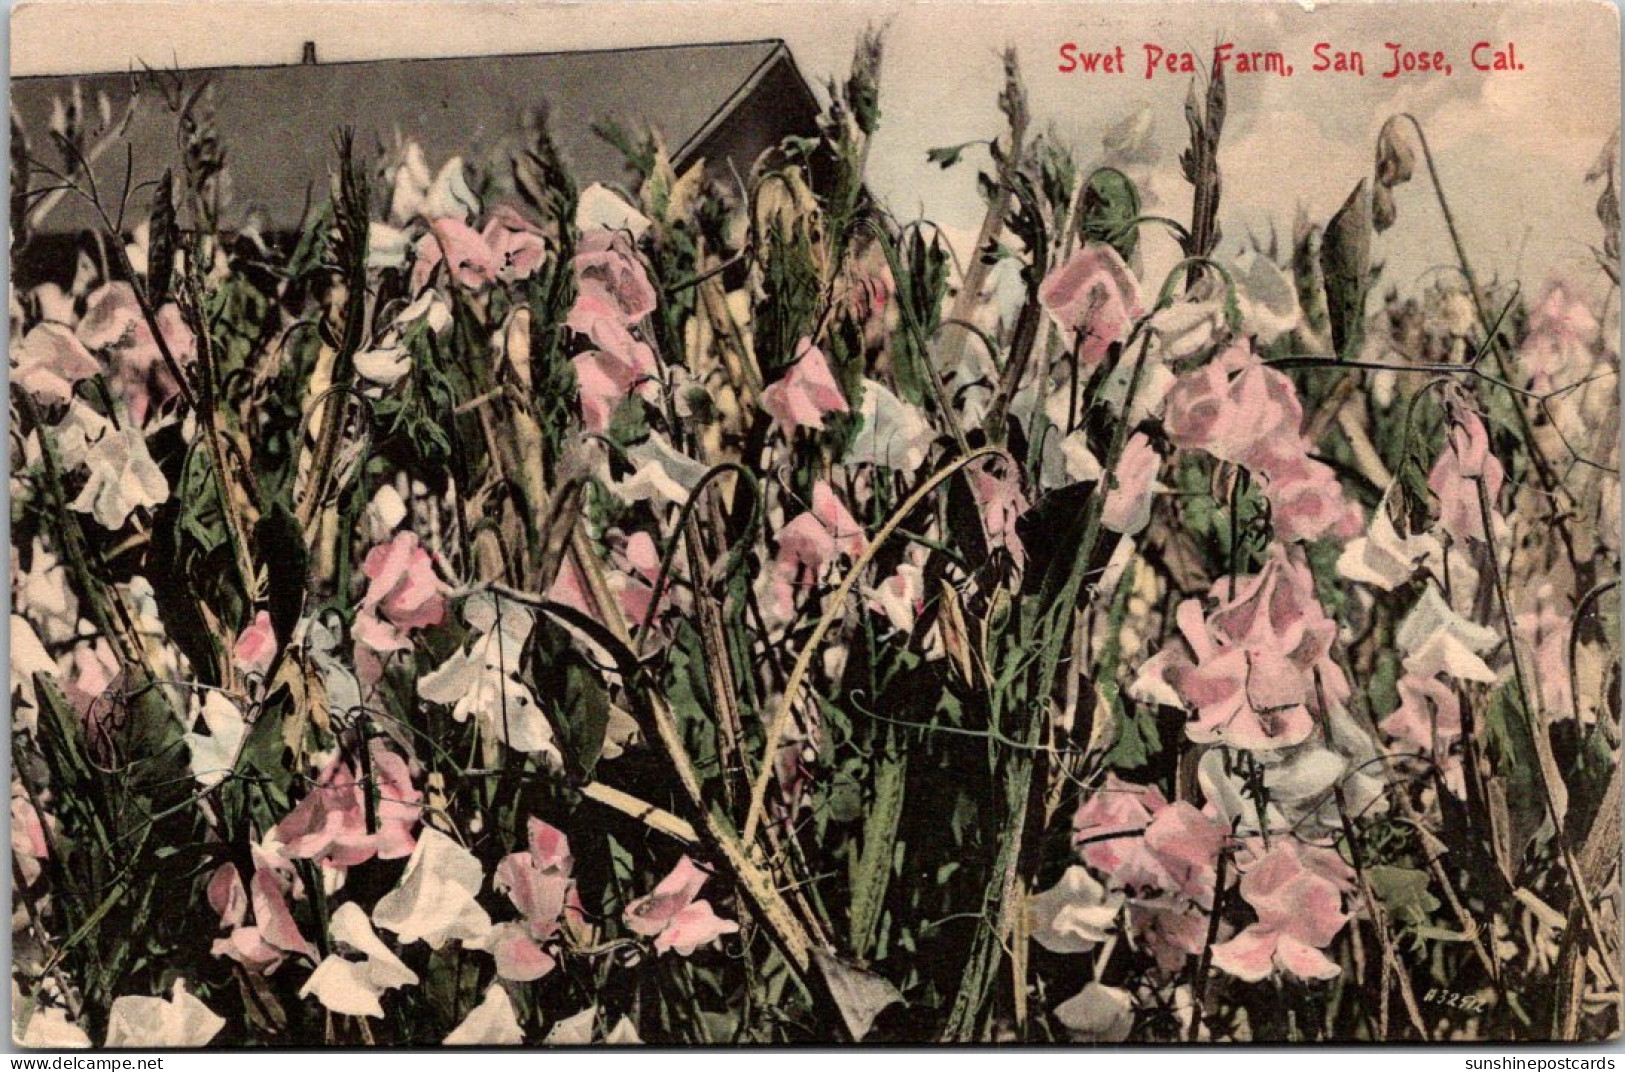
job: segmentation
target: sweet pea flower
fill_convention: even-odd
[[[373,923],[396,934],[402,943],[424,941],[433,949],[439,949],[452,941],[471,942],[483,939],[491,929],[490,917],[475,899],[484,883],[484,872],[478,858],[451,838],[432,827],[425,827],[398,886],[379,901],[373,912]]]
[[[1149,523],[1153,493],[1157,489],[1156,478],[1163,460],[1144,433],[1136,432],[1125,444],[1119,464],[1112,476],[1112,485],[1107,493],[1100,523],[1107,529],[1127,535],[1138,533]]]
[[[1492,629],[1464,618],[1453,609],[1437,586],[1430,583],[1395,633],[1395,644],[1404,655],[1404,667],[1408,673],[1421,677],[1431,677],[1442,674],[1458,680],[1493,684],[1498,676],[1481,657],[1500,643],[1500,636]]]
[[[488,592],[479,592],[465,600],[462,614],[469,627],[470,640],[466,648],[458,649],[438,668],[423,676],[417,685],[421,699],[451,707],[453,718],[462,723],[473,717],[485,737],[522,752],[539,753],[554,765],[562,761],[551,726],[528,685],[520,679],[523,652],[536,622],[531,610],[511,600],[502,600]]]
[[[1248,982],[1257,982],[1280,970],[1303,980],[1325,980],[1340,974],[1340,967],[1322,952],[1349,920],[1342,906],[1343,876],[1325,857],[1336,853],[1305,846],[1290,836],[1276,839],[1263,857],[1247,869],[1240,882],[1240,892],[1259,918],[1231,940],[1212,947],[1212,963],[1222,971]]]
[[[1081,803],[1073,821],[1073,843],[1086,863],[1108,876],[1122,869],[1137,848],[1136,840],[1150,824],[1152,816],[1167,806],[1167,801],[1156,787],[1125,782],[1115,774],[1108,774],[1104,785]]]
[[[235,767],[242,745],[248,733],[248,723],[237,706],[219,690],[208,690],[204,696],[199,712],[208,734],[189,732],[182,737],[190,753],[190,767],[199,785],[208,788],[219,784]]]
[[[1109,244],[1091,242],[1073,254],[1067,261],[1051,270],[1040,285],[1039,301],[1060,328],[1075,340],[1081,362],[1091,367],[1104,359],[1111,345],[1124,339],[1134,320],[1143,315],[1138,283],[1120,256]]]
[[[840,555],[854,557],[862,553],[866,543],[864,530],[851,515],[827,482],[819,481],[814,485],[812,508],[787,522],[774,536],[778,548],[772,579],[773,604],[780,618],[788,619],[792,612],[793,592],[796,587],[816,584]]]
[[[394,170],[389,217],[394,225],[403,226],[415,219],[431,220],[448,218],[465,221],[479,211],[479,203],[468,184],[463,159],[459,156],[450,158],[437,173],[432,173],[419,145],[414,140],[405,146],[401,162]]]
[[[584,234],[571,263],[577,285],[577,298],[568,315],[567,324],[572,330],[591,336],[595,325],[605,319],[626,328],[635,324],[655,310],[657,299],[655,290],[629,236],[623,232],[601,231]]]
[[[225,1025],[225,1021],[189,992],[185,980],[177,979],[173,985],[170,998],[126,995],[114,1000],[108,1014],[108,1026],[104,1045],[108,1048],[147,1050],[171,1048],[199,1048],[207,1045]]]
[[[1032,918],[1031,935],[1036,942],[1054,952],[1066,954],[1087,952],[1106,940],[1123,904],[1122,895],[1112,894],[1080,864],[1069,867],[1054,887],[1030,898],[1029,905]]]
[[[566,835],[550,825],[534,817],[529,823],[528,850],[508,855],[496,866],[493,887],[506,895],[523,918],[520,922],[497,924],[487,944],[496,959],[497,975],[505,980],[527,982],[548,974],[557,962],[541,945],[558,933],[562,917],[576,899],[575,883],[570,874],[573,864]]]
[[[585,332],[594,346],[572,358],[580,392],[583,422],[589,431],[600,433],[607,431],[613,413],[624,400],[645,384],[653,385],[658,379],[659,373],[653,349],[632,335],[626,326],[606,315],[592,321]]]
[[[316,950],[302,935],[288,908],[286,884],[275,872],[267,869],[256,870],[246,892],[237,867],[224,863],[212,876],[207,889],[207,898],[228,935],[215,941],[212,951],[215,956],[224,956],[240,964],[248,971],[263,975],[273,974],[288,956],[304,956],[314,963],[318,956]],[[254,923],[247,923],[250,907]]]
[[[49,857],[49,846],[44,825],[25,788],[19,779],[13,778],[10,805],[12,850],[23,885],[30,885],[38,879],[43,869],[41,863]]]
[[[1501,463],[1491,450],[1488,435],[1481,418],[1465,404],[1451,405],[1452,421],[1448,439],[1428,477],[1428,487],[1439,502],[1439,525],[1447,533],[1461,540],[1486,540],[1480,492],[1480,480],[1492,508],[1503,484],[1504,470]]]
[[[11,382],[43,404],[64,403],[70,400],[77,384],[101,371],[101,366],[70,328],[58,323],[45,322],[36,325],[19,341],[14,343],[11,358]]]
[[[1533,678],[1544,716],[1551,720],[1578,716],[1571,681],[1569,651],[1574,622],[1571,609],[1559,602],[1550,583],[1538,587],[1529,599],[1529,608],[1515,618],[1515,629],[1519,644],[1533,656],[1535,672]]]
[[[420,821],[422,793],[413,786],[407,761],[377,740],[368,741],[376,799],[376,831],[368,833],[366,795],[369,791],[342,755],[335,756],[318,778],[314,789],[274,828],[287,859],[311,859],[329,867],[344,869],[374,858],[397,859],[413,853],[415,843],[412,831]]]
[[[540,229],[511,206],[501,205],[490,211],[480,236],[497,264],[496,277],[501,282],[510,283],[529,279],[545,263],[548,251],[546,241]]]
[[[1523,370],[1529,376],[1531,390],[1543,393],[1552,391],[1562,380],[1576,378],[1591,366],[1592,346],[1600,331],[1599,322],[1586,303],[1561,282],[1549,285],[1530,313],[1528,334],[1519,348],[1518,357]]]
[[[973,497],[981,518],[984,534],[990,549],[1003,549],[1009,554],[1018,569],[1025,565],[1025,548],[1017,530],[1017,522],[1030,508],[1014,467],[996,459],[969,469],[969,481]]]
[[[844,457],[848,467],[867,464],[914,473],[923,466],[935,439],[935,434],[928,420],[918,408],[903,401],[876,380],[867,379],[863,382],[860,408],[861,426]]]
[[[431,221],[429,231],[419,239],[414,249],[415,256],[411,285],[414,293],[420,292],[427,286],[434,271],[443,262],[447,264],[452,279],[465,289],[479,291],[494,281],[505,266],[502,257],[488,245],[484,237],[465,222],[455,218],[438,218]]]
[[[58,1050],[65,1049],[87,1049],[92,1047],[91,1040],[81,1027],[68,1019],[66,1010],[53,1006],[38,1005],[26,1022],[26,1027],[22,1027],[20,1017],[14,1030],[13,1039],[24,1048],[35,1049]],[[14,997],[13,1007],[20,1009],[21,999]]]
[[[75,329],[78,340],[91,351],[104,351],[112,358],[114,390],[124,401],[137,424],[143,424],[149,411],[179,394],[179,386],[168,363],[163,360],[162,347],[184,368],[196,358],[196,339],[177,305],[168,302],[153,312],[159,333],[155,337],[129,282],[115,282],[102,285],[86,297],[86,311]]]
[[[84,467],[88,472],[87,482],[68,508],[90,516],[110,532],[122,529],[136,509],[153,509],[169,500],[170,490],[167,480],[152,458],[140,429],[127,421],[120,427],[76,399],[58,427],[60,459],[66,468]]]
[[[653,225],[651,220],[628,202],[623,196],[601,183],[592,183],[581,190],[577,203],[575,219],[577,230],[583,234],[606,231],[610,232],[625,231],[636,241]]]
[[[627,927],[636,934],[653,939],[656,953],[674,952],[685,957],[729,934],[740,930],[736,922],[718,917],[709,902],[698,898],[698,893],[710,876],[685,855],[652,893],[629,903],[622,914]]]
[[[1078,994],[1056,1006],[1052,1013],[1077,1042],[1120,1043],[1129,1038],[1134,1022],[1134,999],[1127,990],[1091,981]]]
[[[353,902],[346,902],[333,913],[329,930],[338,950],[324,958],[300,990],[300,997],[314,997],[329,1011],[343,1015],[382,1018],[384,1014],[380,999],[387,990],[417,984],[419,979],[381,940],[363,910]]]
[[[441,624],[445,615],[445,586],[436,574],[433,561],[412,531],[396,532],[389,543],[373,546],[363,559],[362,570],[369,583],[353,628],[357,642],[379,656],[412,648],[407,632]]]
[[[1407,674],[1397,681],[1400,705],[1380,723],[1380,730],[1402,743],[1433,759],[1450,791],[1459,798],[1465,798],[1465,775],[1461,756],[1451,749],[1461,738],[1463,725],[1459,698],[1455,690],[1440,679]]]
[[[1408,581],[1428,562],[1442,559],[1443,548],[1431,534],[1425,532],[1401,536],[1387,508],[1387,495],[1374,513],[1367,533],[1348,542],[1337,562],[1338,573],[1346,579],[1391,592]]]
[[[1213,586],[1219,605],[1207,615],[1197,600],[1185,600],[1175,612],[1180,636],[1145,664],[1133,687],[1134,695],[1168,705],[1171,699],[1196,714],[1186,733],[1194,741],[1252,750],[1286,748],[1306,741],[1315,726],[1311,710],[1344,702],[1349,694],[1348,682],[1329,654],[1337,629],[1314,598],[1313,581],[1301,553],[1274,543],[1262,570],[1239,583],[1227,578]]]
[[[849,412],[849,406],[832,374],[824,354],[810,339],[804,338],[797,344],[795,360],[781,378],[764,389],[761,395],[761,405],[773,418],[776,427],[787,437],[800,428],[823,429],[826,414]]]
[[[519,1024],[511,999],[501,985],[494,983],[487,989],[484,999],[443,1041],[444,1046],[515,1046],[523,1042],[524,1034]]]
[[[241,632],[232,649],[232,664],[244,674],[263,675],[268,671],[278,649],[277,641],[269,613],[262,610],[257,613],[253,622]]]

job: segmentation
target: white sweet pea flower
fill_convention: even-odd
[[[1122,895],[1111,893],[1082,865],[1070,866],[1055,887],[1030,897],[1029,904],[1033,924],[1031,932],[1034,940],[1051,951],[1064,954],[1088,952],[1106,939],[1123,903]]]
[[[1217,287],[1213,285],[1215,277],[1205,277],[1196,292],[1156,312],[1149,321],[1148,328],[1157,340],[1163,360],[1183,361],[1194,357],[1221,342],[1227,333],[1224,316],[1222,279]]]
[[[426,220],[451,218],[464,222],[480,212],[480,203],[468,186],[462,157],[452,157],[433,178],[421,149],[415,141],[407,145],[402,162],[395,171],[390,211],[390,224],[403,227],[417,217]]]
[[[396,934],[403,944],[423,940],[436,950],[453,941],[469,942],[479,939],[491,929],[491,918],[475,900],[485,879],[483,868],[473,854],[449,837],[429,826],[422,831],[399,885],[379,901],[373,913],[373,923]]]
[[[558,1046],[584,1046],[599,1042],[604,1045],[640,1045],[643,1041],[631,1021],[623,1016],[599,1041],[594,1038],[595,1025],[600,1013],[598,1006],[594,1005],[554,1023],[543,1041],[543,1045]]]
[[[411,368],[411,358],[405,347],[397,343],[387,345],[357,353],[354,358],[356,370],[367,382],[386,388],[391,387],[408,374]]]
[[[324,958],[300,991],[300,997],[314,996],[327,1010],[344,1015],[378,1017],[385,1015],[379,999],[389,989],[418,984],[418,977],[393,954],[377,935],[363,910],[353,902],[347,902],[334,912],[330,924],[331,937],[342,949],[360,955],[362,959],[351,959],[336,953]]]
[[[107,1035],[104,1043],[105,1047],[145,1050],[168,1048],[196,1048],[206,1046],[225,1025],[225,1021],[189,992],[185,980],[176,980],[170,998],[139,996],[124,996],[116,999],[110,1008]]]
[[[1267,345],[1296,328],[1302,319],[1295,281],[1269,257],[1255,251],[1247,251],[1237,258],[1233,269],[1242,315],[1242,334],[1256,337],[1259,344]]]
[[[1428,560],[1442,557],[1443,549],[1438,540],[1426,531],[1405,537],[1399,534],[1384,504],[1378,504],[1367,534],[1348,542],[1337,563],[1338,573],[1346,579],[1391,591],[1408,581]]]
[[[412,243],[412,235],[407,231],[384,222],[369,222],[367,263],[369,268],[375,270],[404,267]]]
[[[36,729],[38,704],[34,675],[41,674],[53,679],[59,672],[56,664],[27,620],[15,614],[10,616],[10,689],[13,696],[19,698],[13,709],[13,723],[32,732]]]
[[[211,689],[205,692],[200,714],[208,730],[208,734],[186,733],[183,739],[190,752],[190,769],[200,785],[206,788],[218,785],[234,767],[248,730],[248,724],[239,709],[221,692]]]
[[[524,1036],[510,998],[501,985],[494,982],[487,991],[484,999],[444,1040],[444,1046],[513,1046],[523,1042]]]
[[[862,391],[862,401],[859,412],[863,422],[845,458],[847,464],[869,464],[913,473],[921,469],[935,437],[928,422],[918,408],[904,402],[878,382],[865,379]]]
[[[1494,630],[1466,619],[1454,611],[1438,588],[1430,584],[1395,634],[1395,644],[1404,655],[1404,666],[1408,672],[1424,678],[1444,674],[1459,680],[1493,684],[1499,676],[1480,657],[1499,643],[1500,638]]]
[[[630,503],[648,500],[661,504],[682,505],[707,471],[707,466],[676,450],[664,436],[652,431],[645,441],[629,449],[625,454],[635,469],[626,479],[618,482],[609,480],[611,490],[616,496]]]
[[[90,479],[69,508],[90,515],[102,526],[112,531],[122,528],[135,508],[153,508],[167,501],[170,491],[165,477],[152,460],[140,430],[127,423],[118,428],[81,402],[74,400],[58,429],[61,462],[68,468],[87,467]]]
[[[584,234],[600,229],[629,232],[633,239],[641,238],[651,225],[650,219],[625,200],[622,196],[601,183],[593,183],[582,190],[578,198],[575,222],[578,230]]]
[[[532,611],[511,600],[502,600],[487,591],[470,596],[463,606],[463,616],[473,635],[473,641],[419,681],[419,695],[430,702],[451,706],[453,717],[460,722],[475,718],[483,734],[518,751],[545,754],[555,761],[562,762],[550,725],[532,692],[518,677],[524,649],[535,623]]]
[[[1119,1043],[1128,1038],[1135,1018],[1133,996],[1125,989],[1106,986],[1097,982],[1090,982],[1076,995],[1055,1008],[1054,1015],[1071,1034],[1076,1041]]]
[[[86,1049],[92,1046],[90,1039],[80,1027],[68,1020],[65,1010],[52,1006],[38,1006],[35,1010],[20,1033],[14,1035],[14,1040],[24,1047],[39,1049]],[[20,995],[14,999],[14,1008],[20,1006]]]

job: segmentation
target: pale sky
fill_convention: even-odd
[[[1284,52],[1296,75],[1231,77],[1229,117],[1220,153],[1224,185],[1221,221],[1228,245],[1274,225],[1287,237],[1299,204],[1323,223],[1370,168],[1375,137],[1386,116],[1407,109],[1423,121],[1479,274],[1487,278],[1521,276],[1531,289],[1552,273],[1589,281],[1598,275],[1588,248],[1601,240],[1594,212],[1597,190],[1582,179],[1618,122],[1618,15],[1613,5],[1595,0],[1506,3],[980,3],[664,2],[503,3],[347,2],[132,4],[41,0],[17,7],[12,22],[12,70],[18,74],[124,69],[133,61],[195,66],[296,61],[303,41],[313,40],[322,59],[453,55],[783,37],[814,87],[844,75],[858,31],[874,22],[889,26],[882,89],[883,126],[870,158],[870,186],[902,217],[924,214],[958,233],[972,232],[981,215],[969,165],[945,173],[924,159],[927,148],[991,136],[999,129],[1000,52],[1007,43],[1018,47],[1035,117],[1077,144],[1086,167],[1098,161],[1103,131],[1143,110],[1160,155],[1148,178],[1161,212],[1188,217],[1190,193],[1177,172],[1188,74],[1143,79],[1144,43],[1198,52],[1204,64],[1215,42]],[[1379,239],[1374,254],[1387,265],[1385,280],[1409,287],[1424,270],[1453,259],[1429,186],[1418,180],[1398,192],[1400,226]],[[1448,54],[1453,75],[1381,79],[1389,64],[1385,41]],[[1084,49],[1124,46],[1126,74],[1061,74],[1057,60],[1065,41]],[[1366,53],[1367,77],[1316,75],[1308,70],[1316,41]],[[1469,51],[1478,41],[1514,42],[1522,71],[1484,75],[1469,69]],[[1171,242],[1152,238],[1147,245],[1148,275],[1175,257]]]

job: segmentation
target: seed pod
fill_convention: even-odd
[[[147,272],[149,302],[155,308],[163,304],[168,298],[174,265],[177,237],[172,188],[172,171],[166,169],[155,190],[149,221]]]

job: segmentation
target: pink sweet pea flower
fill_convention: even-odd
[[[559,932],[560,920],[568,910],[580,915],[575,883],[570,874],[573,862],[565,834],[535,817],[529,821],[529,843],[527,851],[510,854],[497,864],[493,884],[496,891],[505,893],[524,918],[518,922],[499,924],[490,944],[499,977],[512,981],[532,981],[548,974],[556,965],[556,959],[542,945]]]
[[[23,885],[29,885],[38,879],[42,871],[42,862],[49,857],[49,844],[41,817],[33,805],[21,781],[14,778],[12,785],[11,802],[11,845]]]
[[[1465,774],[1461,755],[1452,749],[1461,740],[1462,726],[1460,702],[1455,689],[1440,678],[1408,674],[1397,681],[1400,705],[1380,723],[1380,730],[1402,743],[1433,759],[1447,789],[1459,799],[1465,798]]]
[[[487,243],[482,235],[460,219],[445,217],[431,220],[429,233],[421,237],[416,244],[412,283],[414,293],[422,291],[429,281],[435,268],[444,261],[449,267],[451,277],[458,285],[476,292],[493,282],[505,266],[503,260]]]
[[[1460,703],[1455,690],[1438,677],[1422,678],[1408,674],[1396,682],[1401,704],[1379,724],[1383,732],[1427,754],[1443,751],[1461,735],[1462,725]]]
[[[658,378],[658,369],[652,348],[634,337],[624,325],[609,317],[603,317],[592,322],[587,333],[594,347],[579,354],[573,360],[581,397],[583,423],[590,431],[602,433],[607,430],[614,411],[627,397],[644,384],[650,384]]]
[[[1109,877],[1125,866],[1138,847],[1137,842],[1149,826],[1154,815],[1167,807],[1167,801],[1156,787],[1124,782],[1115,774],[1108,774],[1104,785],[1081,804],[1073,819],[1073,842],[1085,862]]]
[[[547,245],[542,231],[510,206],[498,206],[491,211],[480,236],[497,264],[496,278],[506,284],[530,278],[547,259]]]
[[[1213,817],[1182,801],[1170,805],[1156,787],[1126,783],[1111,773],[1102,787],[1082,803],[1073,820],[1073,843],[1086,863],[1103,874],[1109,887],[1128,896],[1127,928],[1165,970],[1173,971],[1183,964],[1187,955],[1201,952],[1207,938],[1207,909],[1211,909],[1217,880],[1217,863],[1228,835]]]
[[[1087,366],[1097,364],[1105,357],[1111,345],[1123,339],[1136,319],[1143,315],[1138,283],[1114,248],[1102,243],[1088,243],[1064,263],[1052,269],[1040,285],[1039,300],[1058,325],[1075,339],[1081,361]]]
[[[86,310],[76,329],[77,338],[88,350],[105,350],[114,358],[114,388],[123,399],[138,423],[143,423],[148,412],[179,394],[179,387],[146,320],[132,287],[124,281],[101,285],[87,297]],[[178,364],[185,368],[196,358],[196,340],[175,303],[168,303],[156,310],[154,317],[165,346]]]
[[[273,974],[288,955],[306,956],[313,964],[318,958],[316,950],[302,935],[288,908],[284,881],[271,870],[256,870],[247,893],[235,865],[225,864],[215,871],[207,887],[207,899],[220,918],[221,927],[231,933],[215,941],[212,951],[214,955],[229,957],[254,974]],[[250,906],[254,917],[253,925],[247,922]]]
[[[369,741],[376,798],[376,831],[368,833],[366,790],[355,769],[345,763],[342,756],[336,756],[318,778],[316,786],[275,828],[286,859],[311,859],[336,868],[345,869],[375,858],[396,859],[409,856],[417,843],[412,831],[420,820],[422,794],[413,786],[407,761],[376,740]]]
[[[1207,616],[1198,600],[1185,600],[1175,613],[1180,637],[1147,662],[1134,686],[1137,694],[1165,703],[1178,702],[1196,714],[1186,733],[1194,741],[1252,750],[1285,748],[1306,741],[1315,727],[1312,711],[1345,702],[1350,692],[1347,680],[1329,654],[1337,627],[1315,600],[1312,578],[1300,551],[1285,544],[1273,544],[1262,571],[1239,582],[1226,578],[1214,585],[1213,594],[1221,603]]]
[[[596,324],[606,320],[623,327],[634,325],[652,312],[657,305],[657,296],[630,237],[625,232],[602,230],[584,235],[571,264],[577,284],[577,297],[567,319],[568,327],[582,334],[592,335]]]
[[[1428,487],[1439,501],[1439,526],[1459,540],[1485,540],[1478,480],[1482,481],[1492,507],[1500,492],[1504,477],[1503,465],[1490,449],[1488,434],[1479,415],[1465,404],[1451,405],[1452,423],[1448,439],[1428,477]]]
[[[366,655],[363,677],[376,682],[378,675],[377,657],[410,649],[409,631],[441,624],[445,615],[445,586],[438,577],[429,553],[422,548],[415,533],[401,530],[389,542],[369,549],[361,569],[370,582],[354,625],[353,633],[359,647],[358,656]]]
[[[990,549],[1003,548],[1011,557],[1018,569],[1025,565],[1025,549],[1017,530],[1017,521],[1029,510],[1029,503],[1023,492],[1015,468],[997,458],[969,470],[969,481],[974,500],[980,514],[985,535]]]
[[[85,346],[67,326],[46,321],[31,328],[23,338],[12,347],[12,383],[42,403],[64,403],[69,401],[77,384],[101,371],[101,367]]]
[[[1544,717],[1550,719],[1577,717],[1578,711],[1572,687],[1569,659],[1569,649],[1574,623],[1571,609],[1558,600],[1550,583],[1540,585],[1532,597],[1527,610],[1514,620],[1519,643],[1534,656],[1534,682]]]
[[[278,649],[276,637],[269,614],[262,610],[257,613],[253,623],[243,630],[234,645],[232,655],[233,665],[245,674],[264,675],[269,669]]]
[[[841,555],[855,556],[861,554],[866,544],[864,530],[851,515],[826,481],[819,481],[814,485],[812,509],[793,518],[774,535],[778,550],[774,563],[773,586],[773,604],[780,617],[788,620],[793,610],[793,592],[796,587],[816,584],[824,575],[827,568]]]
[[[1300,453],[1296,457],[1266,473],[1262,486],[1271,506],[1271,520],[1280,538],[1291,541],[1315,540],[1329,534],[1345,540],[1353,539],[1364,531],[1363,517],[1358,506],[1349,500],[1331,468]]]
[[[1572,294],[1563,283],[1552,283],[1530,313],[1528,334],[1519,349],[1520,364],[1529,377],[1531,390],[1544,393],[1562,385],[1562,381],[1576,379],[1590,367],[1593,358],[1592,345],[1600,333],[1598,320],[1583,300]]]
[[[780,432],[789,438],[799,428],[823,429],[826,414],[849,412],[849,406],[831,372],[825,354],[808,339],[804,338],[798,343],[796,360],[779,380],[765,388],[761,395],[761,405],[772,417]]]
[[[1259,919],[1231,940],[1212,947],[1213,965],[1247,982],[1258,982],[1278,970],[1305,980],[1325,980],[1339,975],[1340,967],[1322,952],[1343,928],[1349,918],[1342,908],[1342,892],[1347,886],[1344,866],[1325,858],[1336,852],[1304,845],[1289,836],[1276,839],[1263,857],[1248,868],[1240,883],[1241,894],[1256,912]]]
[[[1106,496],[1100,524],[1112,531],[1130,535],[1140,532],[1149,522],[1152,498],[1162,459],[1145,434],[1137,432],[1126,442],[1118,468],[1107,477],[1113,482]]]
[[[689,956],[702,947],[710,945],[722,936],[740,930],[736,922],[718,917],[709,902],[696,898],[709,876],[685,855],[666,878],[662,880],[651,894],[633,901],[625,909],[623,917],[628,928],[638,935],[653,938],[656,953],[674,952],[681,956]]]

